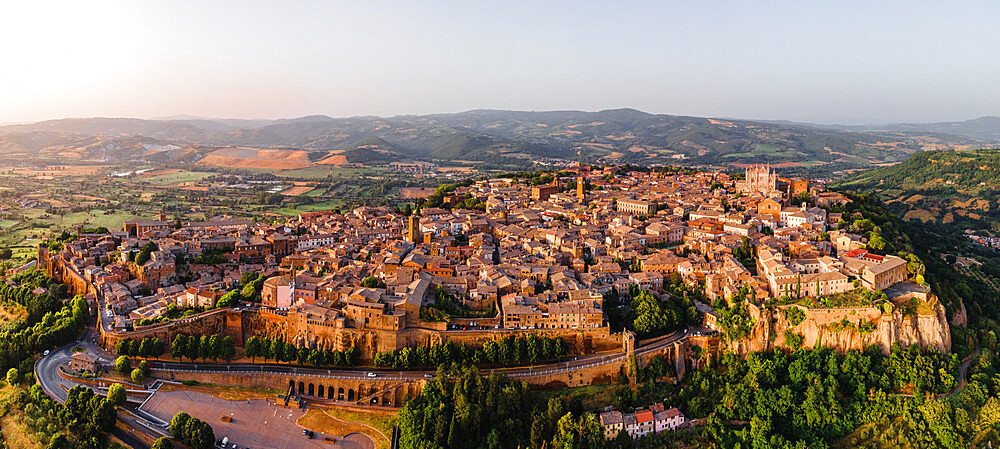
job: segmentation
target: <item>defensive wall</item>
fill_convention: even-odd
[[[85,279],[83,275],[79,273],[55,254],[50,254],[47,247],[39,245],[38,252],[38,268],[44,271],[48,276],[65,284],[72,295],[84,295],[97,293],[95,287]]]
[[[133,331],[110,331],[99,325],[100,345],[112,352],[119,340],[131,338],[133,340],[138,341],[148,337],[154,337],[164,342],[168,349],[170,344],[177,334],[192,335],[207,335],[218,334],[231,337],[238,345],[242,345],[242,328],[237,324],[241,321],[240,312],[225,309],[217,309],[207,311],[194,315],[167,322],[144,326],[137,326]]]
[[[138,341],[146,337],[155,337],[169,344],[177,334],[194,335],[219,334],[231,336],[240,347],[251,336],[278,338],[293,345],[342,351],[351,347],[358,347],[363,361],[372,361],[376,352],[385,352],[407,347],[432,345],[447,342],[475,347],[481,346],[487,341],[513,336],[532,334],[541,337],[560,337],[567,343],[571,354],[579,355],[612,350],[621,346],[619,334],[611,334],[608,327],[588,329],[503,329],[445,330],[444,323],[421,323],[421,327],[410,327],[400,330],[359,329],[346,327],[336,327],[331,323],[319,323],[309,322],[304,325],[294,322],[289,316],[266,310],[248,310],[216,309],[165,323],[137,327],[133,330],[116,332],[101,329],[101,343],[106,348],[114,348],[118,340],[128,338]]]

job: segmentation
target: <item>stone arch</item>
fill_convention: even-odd
[[[300,381],[298,383],[298,394],[300,395],[304,394],[305,389],[304,382]]]
[[[345,389],[342,387],[340,387],[337,392],[337,400],[344,400],[345,398]]]
[[[289,380],[288,389],[292,392],[296,391],[295,390],[295,381],[292,379]]]
[[[309,383],[308,386],[308,395],[310,396],[314,396],[315,394],[315,386],[313,383]]]
[[[347,392],[347,400],[350,401],[354,401],[355,399],[355,393],[354,389],[350,389],[350,387]]]
[[[325,389],[324,385],[320,384],[317,387],[317,396],[321,398],[325,396]]]
[[[327,387],[327,398],[333,400],[331,399],[335,399],[335,393],[334,388],[332,385]]]

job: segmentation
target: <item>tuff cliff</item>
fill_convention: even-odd
[[[864,348],[869,345],[876,345],[887,353],[894,342],[904,346],[912,344],[936,348],[943,352],[950,352],[951,340],[948,318],[945,309],[934,295],[930,294],[915,307],[904,307],[897,303],[891,311],[873,307],[863,307],[820,309],[809,309],[794,305],[767,307],[748,306],[750,314],[754,319],[755,324],[749,337],[743,340],[729,343],[729,348],[742,355],[752,351],[762,351],[779,347],[788,347],[785,341],[786,331],[802,336],[802,347],[812,347],[818,343],[842,351]],[[788,317],[796,315],[785,311],[790,308],[798,308],[805,316],[794,326]]]

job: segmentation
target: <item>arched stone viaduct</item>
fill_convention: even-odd
[[[383,375],[372,378],[355,376],[266,372],[232,372],[225,369],[213,370],[170,370],[157,368],[153,370],[155,377],[177,381],[195,381],[220,385],[271,389],[296,395],[310,401],[334,404],[365,406],[400,407],[408,397],[414,397],[420,393],[426,381],[419,379]]]

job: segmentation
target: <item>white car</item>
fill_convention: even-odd
[[[48,350],[46,350],[43,352],[43,356],[46,356],[50,354],[50,351]]]
[[[377,377],[377,374],[373,372],[368,372],[367,375],[367,377]]]

